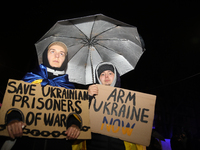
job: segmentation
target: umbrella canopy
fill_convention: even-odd
[[[134,69],[137,63],[143,52],[139,35],[136,27],[127,24],[103,15],[101,13],[96,15],[88,16],[84,17],[58,21],[35,45],[36,47],[39,63],[41,63],[42,59],[42,54],[45,49],[51,42],[56,41],[62,41],[67,45],[68,49],[68,63],[67,74],[69,74],[69,81],[77,83],[87,85],[95,82],[94,72],[97,65],[101,62],[109,62],[113,63],[116,67],[120,75],[122,75]]]

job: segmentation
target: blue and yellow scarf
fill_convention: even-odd
[[[68,77],[68,75],[67,74],[53,78],[54,79],[48,79],[48,75],[46,66],[45,66],[42,64],[40,64],[38,68],[34,69],[32,72],[28,72],[23,78],[22,80],[26,82],[33,83],[37,83],[37,80],[40,84],[40,81],[42,86],[48,85],[60,87],[64,87],[68,89],[75,89],[75,88],[73,84],[69,82]]]

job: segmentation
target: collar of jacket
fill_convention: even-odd
[[[47,72],[49,72],[56,76],[60,75],[64,75],[65,73],[64,69],[63,71],[61,71],[55,70],[47,67]]]

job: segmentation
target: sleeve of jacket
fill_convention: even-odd
[[[94,96],[90,96],[89,94],[89,109],[91,104],[93,97],[94,99]]]
[[[14,120],[22,121],[22,116],[20,112],[16,110],[11,110],[7,112],[6,116],[6,120],[7,124]]]
[[[79,127],[80,129],[81,127],[81,120],[79,120],[77,116],[75,115],[77,114],[72,114],[74,115],[70,115],[67,120],[67,129],[74,124],[75,125]]]

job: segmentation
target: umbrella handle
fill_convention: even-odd
[[[91,66],[92,78],[92,82],[94,85],[94,72],[92,60],[91,50],[91,46],[89,46],[89,50],[90,58]]]

